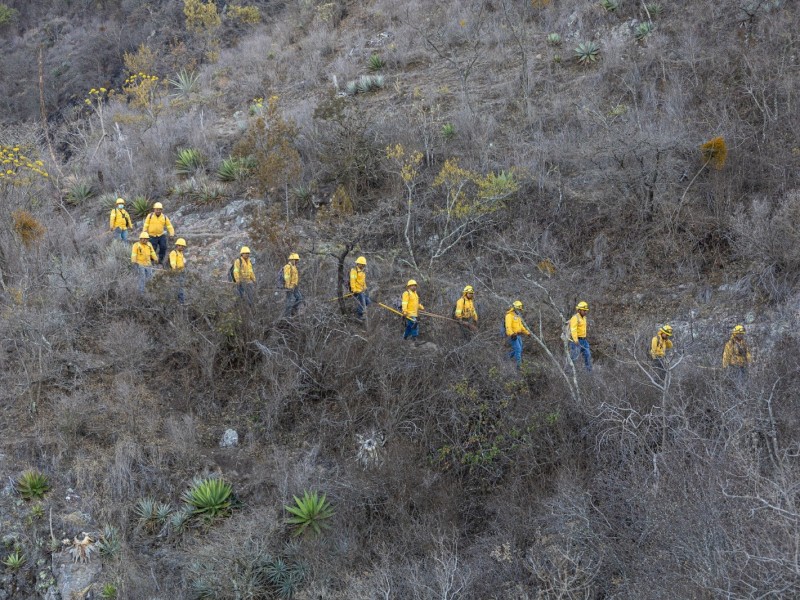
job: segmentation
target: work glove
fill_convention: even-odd
[[[518,337],[515,333],[514,335],[511,335],[510,338],[511,341],[516,341]]]

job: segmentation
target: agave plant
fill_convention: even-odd
[[[618,9],[620,4],[619,0],[600,0],[600,4],[605,10],[609,12],[613,12]]]
[[[641,42],[647,38],[652,32],[654,28],[653,24],[650,22],[642,22],[635,28],[634,33],[636,40]]]
[[[188,176],[192,175],[198,171],[203,169],[204,164],[204,160],[201,154],[198,150],[189,148],[179,150],[176,160],[176,172],[180,175]]]
[[[168,78],[167,82],[173,87],[174,91],[170,96],[177,98],[187,98],[198,89],[199,75],[192,71],[188,71],[183,69],[175,75],[174,78]]]
[[[2,562],[8,569],[12,571],[16,571],[20,570],[25,563],[26,559],[24,555],[18,548],[6,556],[6,557]]]
[[[446,141],[453,139],[456,135],[457,131],[455,127],[452,123],[444,123],[441,128],[441,132],[442,138]]]
[[[118,555],[121,550],[121,543],[119,537],[119,532],[117,528],[107,524],[103,529],[99,537],[97,544],[97,549],[101,556],[109,557],[110,558]]]
[[[273,589],[274,593],[280,598],[289,599],[293,597],[297,589],[306,577],[307,571],[304,565],[298,562],[290,561],[280,557],[276,557],[267,563],[264,569],[267,581]]]
[[[136,218],[141,219],[145,218],[150,211],[151,211],[152,203],[150,199],[144,196],[136,196],[132,201],[130,207],[130,213]]]
[[[17,491],[23,499],[28,500],[41,498],[50,490],[50,485],[48,477],[39,471],[34,470],[25,471],[17,480],[15,486]]]
[[[662,16],[664,12],[664,8],[662,4],[658,3],[646,3],[645,6],[646,11],[650,18],[653,19]]]
[[[101,598],[105,600],[114,600],[118,597],[118,592],[117,588],[115,584],[110,582],[106,582],[102,587],[100,593]]]
[[[190,488],[183,493],[182,500],[191,510],[193,515],[200,516],[209,521],[219,516],[225,516],[231,511],[233,499],[232,485],[219,478],[195,478]]]
[[[170,526],[175,533],[182,533],[186,530],[193,515],[193,508],[187,505],[186,507],[179,509],[172,514],[170,518]]]
[[[574,50],[576,59],[580,64],[585,65],[595,62],[599,59],[600,50],[597,44],[590,41],[579,43],[579,45]]]
[[[377,54],[372,54],[368,60],[368,66],[369,70],[375,72],[379,71],[384,68],[385,64],[384,60]]]
[[[328,529],[329,525],[326,521],[335,514],[326,498],[325,493],[321,496],[316,492],[310,492],[305,490],[301,499],[294,495],[295,506],[285,506],[285,509],[293,516],[286,519],[287,524],[296,526],[293,535],[297,536],[306,533],[311,532],[318,535],[324,527]]]
[[[217,176],[220,181],[225,182],[233,182],[242,179],[253,167],[253,159],[250,157],[245,158],[237,157],[228,157],[222,161],[217,171]]]
[[[553,32],[548,34],[546,39],[549,46],[560,46],[562,42],[562,38],[560,34],[555,32]]]
[[[84,181],[78,181],[69,187],[66,194],[66,201],[69,205],[78,206],[91,198],[95,195],[95,189],[91,183]]]

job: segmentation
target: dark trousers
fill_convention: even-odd
[[[356,302],[356,311],[359,318],[363,318],[367,305],[368,307],[371,303],[367,290],[363,292],[354,294],[354,298]]]
[[[579,338],[577,343],[570,340],[569,343],[570,356],[572,361],[575,362],[583,355],[585,367],[587,371],[591,371],[592,369],[591,353],[589,344],[586,338]]]
[[[254,302],[254,283],[250,282],[241,282],[237,284],[237,292],[240,298],[246,301],[248,305],[252,307]]]
[[[157,254],[159,264],[164,264],[164,259],[167,253],[167,240],[168,236],[167,233],[163,233],[161,236],[153,237],[149,240]]]
[[[403,338],[406,339],[410,338],[414,339],[418,337],[419,331],[419,324],[417,319],[405,319],[405,329]]]
[[[293,316],[297,311],[304,298],[297,287],[293,289],[286,289],[286,299],[284,313],[285,317]]]
[[[664,358],[653,358],[652,361],[653,368],[655,372],[658,379],[662,382],[664,381],[666,376],[667,370],[666,363]]]

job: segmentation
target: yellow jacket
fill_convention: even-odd
[[[576,312],[569,321],[570,334],[570,338],[574,343],[578,343],[578,339],[586,337],[587,327],[586,318]]]
[[[361,269],[353,268],[350,271],[350,291],[355,294],[365,291],[367,287],[366,282],[366,275],[365,270]]]
[[[749,365],[752,359],[750,351],[744,339],[738,341],[733,335],[724,346],[722,362],[724,369],[730,366],[741,367],[745,367]]]
[[[404,317],[409,318],[417,318],[420,310],[424,310],[424,306],[420,303],[417,292],[406,289],[402,296],[402,312]]]
[[[525,326],[520,315],[512,308],[505,313],[505,325],[506,335],[509,336],[521,334],[530,335],[530,333]]]
[[[152,263],[156,263],[158,259],[153,247],[149,241],[144,242],[138,241],[133,244],[131,254],[131,263],[148,267],[152,266]]]
[[[287,263],[283,269],[283,273],[284,285],[285,289],[294,289],[298,286],[299,282],[299,273],[297,267],[291,264],[292,263]]]
[[[661,335],[658,334],[652,338],[651,344],[650,355],[652,359],[660,358],[664,358],[666,354],[666,350],[671,349],[673,345],[672,341],[668,339],[663,339]]]
[[[172,250],[169,255],[170,266],[172,270],[183,270],[185,267],[185,257],[183,252],[179,252],[176,250]]]
[[[245,260],[241,257],[234,261],[234,266],[233,277],[235,282],[240,283],[252,282],[255,283],[256,279],[253,268],[252,263],[249,259]]]
[[[152,237],[157,237],[161,236],[166,228],[170,236],[174,236],[174,229],[168,217],[162,213],[159,218],[154,212],[147,215],[144,224],[143,231],[147,232]]]
[[[123,208],[115,208],[111,210],[110,217],[110,229],[113,230],[117,229],[126,230],[132,227],[132,223],[128,212]]]
[[[467,298],[466,295],[461,295],[463,296],[457,300],[455,311],[455,319],[472,320],[476,323],[478,322],[478,315],[474,305],[474,300]]]

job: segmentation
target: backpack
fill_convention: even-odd
[[[235,259],[231,264],[231,265],[228,271],[228,280],[232,282],[235,282],[234,273],[236,261],[240,259]]]

